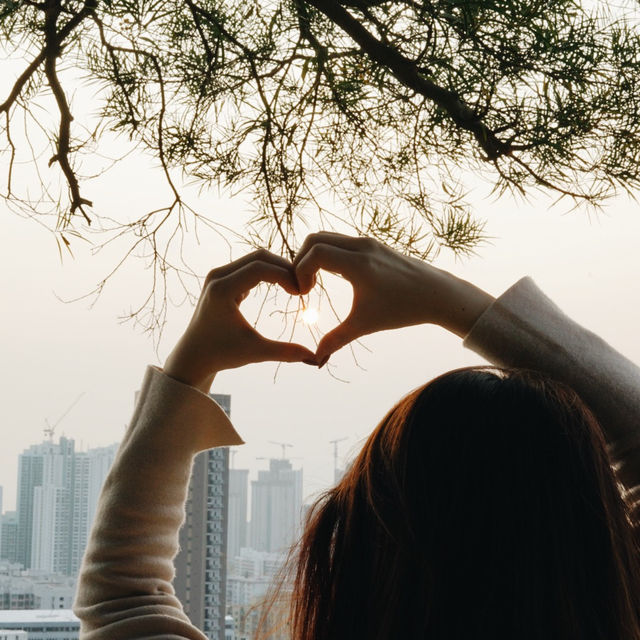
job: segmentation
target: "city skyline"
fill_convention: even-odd
[[[4,487],[0,486],[0,514],[2,525],[16,526],[23,534],[15,537],[16,550],[10,559],[28,568],[72,575],[77,572],[95,513],[102,485],[117,452],[119,443],[77,451],[74,439],[60,436],[58,442],[48,439],[30,445],[19,455],[18,482],[21,496],[15,509],[4,509]],[[210,451],[223,451],[229,477],[237,477],[234,488],[237,500],[234,511],[233,546],[229,558],[239,556],[242,548],[252,548],[261,551],[276,552],[286,547],[270,541],[271,534],[278,541],[288,540],[290,544],[298,531],[303,513],[302,490],[303,466],[295,468],[289,458],[267,458],[269,469],[258,470],[256,479],[251,479],[250,470],[229,467],[233,448],[221,447]],[[56,543],[48,544],[55,537],[66,544],[63,551],[58,550],[55,561],[51,553]],[[229,395],[211,394],[227,412]],[[0,548],[9,543],[9,537],[0,529]],[[268,531],[272,520],[279,525],[275,533]],[[269,542],[255,542],[265,533],[269,538]],[[279,508],[286,504],[288,514],[283,516]],[[272,510],[278,514],[275,518],[265,515]],[[286,523],[295,522],[290,532]]]
[[[272,454],[275,445],[271,442],[266,442],[263,450],[257,451],[265,455],[255,456],[256,465],[251,468],[237,468],[233,466],[233,459],[239,448],[238,446],[229,447],[230,455],[229,471],[237,471],[248,474],[248,483],[258,479],[259,475],[268,464],[270,460],[277,460],[282,458]],[[4,486],[0,484],[0,514],[17,510],[17,490],[13,495],[6,491]],[[74,450],[76,454],[85,453],[92,451],[105,451],[113,447],[119,446],[119,442],[114,442],[108,445],[95,445],[85,442],[81,443],[83,448],[78,448],[78,441],[73,437],[62,435],[58,437],[74,441]],[[345,468],[352,458],[354,452],[350,449],[340,454],[339,463],[337,469],[337,475],[334,475],[333,466],[331,468],[332,479],[339,479]],[[326,449],[325,464],[334,464],[334,440],[327,440]],[[308,505],[315,496],[315,492],[306,496],[303,490],[303,505]],[[40,442],[27,445],[26,450],[32,447],[36,448],[41,445],[45,445],[51,441],[46,438]],[[247,509],[249,513],[250,500],[247,498]],[[6,500],[7,495],[11,498],[8,504]],[[229,394],[212,394],[222,396]],[[10,504],[14,508],[6,508]],[[304,468],[302,463],[299,468]],[[294,461],[297,456],[293,456]]]
[[[301,528],[303,468],[295,469],[287,458],[269,458],[269,469],[260,471],[257,480],[249,481],[249,469],[229,469],[231,455],[228,446],[202,451],[194,460],[185,509],[185,521],[180,531],[180,549],[174,561],[176,572],[174,587],[190,620],[212,640],[234,637],[238,640],[252,640],[262,614],[262,602],[282,567],[288,548]],[[61,435],[55,443],[51,433],[47,440],[31,445],[20,454],[20,490],[19,513],[5,511],[0,519],[0,596],[5,612],[51,608],[70,613],[77,573],[95,512],[100,489],[114,460],[118,444],[76,452],[74,440]],[[231,396],[211,394],[213,398],[230,417]],[[3,491],[0,486],[0,514]],[[31,538],[31,544],[17,544]]]
[[[3,559],[18,563],[25,569],[33,569],[53,574],[76,576],[83,556],[101,488],[117,451],[117,444],[80,451],[75,451],[75,440],[60,436],[56,444],[51,437],[43,442],[31,445],[18,456],[18,497],[15,511],[6,511],[1,514],[0,555]]]

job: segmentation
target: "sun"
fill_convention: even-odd
[[[318,321],[319,315],[318,310],[312,307],[305,307],[302,312],[302,319],[305,324],[309,325],[314,324]]]

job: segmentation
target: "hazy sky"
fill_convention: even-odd
[[[60,261],[53,237],[32,221],[17,217],[0,204],[0,290],[3,316],[0,421],[3,436],[0,452],[0,484],[4,486],[4,509],[14,508],[17,456],[28,445],[42,441],[46,418],[54,422],[82,391],[85,395],[58,427],[56,435],[72,436],[83,448],[119,441],[132,410],[133,397],[148,363],[159,365],[188,321],[190,308],[173,308],[157,356],[151,339],[131,324],[119,324],[118,317],[141,300],[149,280],[142,261],[134,262],[112,282],[92,310],[86,302],[63,304],[56,297],[72,298],[86,292],[108,271],[114,255],[92,255],[77,244],[75,260]],[[306,495],[327,487],[333,475],[332,438],[348,437],[340,446],[340,462],[356,448],[390,406],[411,389],[445,370],[482,361],[477,355],[462,348],[460,341],[437,327],[423,326],[375,335],[363,339],[368,350],[355,348],[362,368],[357,367],[347,349],[333,357],[334,372],[349,383],[337,381],[326,372],[303,365],[282,365],[274,384],[275,364],[261,364],[219,374],[212,391],[232,394],[232,419],[248,444],[238,449],[235,467],[264,468],[267,462],[256,457],[279,455],[280,449],[268,441],[283,441],[295,445],[288,451],[303,468]],[[548,212],[546,201],[526,206],[506,198],[498,202],[478,197],[474,201],[477,214],[488,219],[487,231],[495,239],[472,259],[456,262],[444,252],[434,263],[476,283],[496,296],[523,275],[530,275],[573,318],[594,330],[636,362],[640,362],[640,343],[635,335],[640,322],[638,295],[640,220],[637,205],[624,200],[612,201],[603,216],[589,218],[582,211],[564,215],[562,206]],[[153,173],[142,169],[142,160],[133,158],[124,165],[109,186],[91,188],[91,194],[103,209],[141,206],[153,201],[158,191]],[[200,270],[226,262],[229,254],[222,243],[209,239],[190,249]],[[243,220],[244,204],[210,199],[206,206],[227,222]],[[349,308],[349,287],[333,278],[329,284],[333,300],[343,309]],[[276,315],[259,326],[275,337],[281,325]],[[247,300],[247,314],[255,313],[260,297]],[[303,327],[298,332],[303,343],[312,344]],[[331,320],[323,307],[321,320],[329,327]],[[232,250],[235,258],[245,250],[238,245]],[[282,297],[270,310],[283,309]]]

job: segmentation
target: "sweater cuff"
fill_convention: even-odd
[[[486,343],[494,343],[499,337],[496,330],[497,325],[520,325],[529,323],[517,321],[520,315],[524,319],[525,312],[542,315],[548,313],[564,315],[560,309],[538,288],[532,278],[525,276],[519,280],[493,301],[479,317],[463,340],[463,346],[481,354],[485,349]]]
[[[153,428],[153,441],[159,446],[169,444],[194,454],[200,451],[220,446],[232,446],[244,443],[229,418],[223,410],[211,397],[197,389],[170,377],[157,367],[148,365],[140,390],[130,427],[125,437],[125,441],[129,440],[133,432]],[[179,434],[175,434],[175,425],[184,425]]]

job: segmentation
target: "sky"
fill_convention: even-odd
[[[91,253],[77,244],[74,259],[60,259],[53,237],[35,222],[15,215],[0,203],[0,288],[3,330],[0,334],[0,429],[0,483],[4,488],[4,510],[14,508],[18,453],[31,444],[43,441],[45,421],[55,422],[81,393],[80,400],[60,423],[55,434],[74,438],[80,449],[119,441],[133,409],[133,398],[148,364],[160,365],[187,324],[191,310],[187,305],[170,309],[167,325],[157,350],[151,337],[131,323],[120,323],[119,317],[142,299],[149,281],[141,260],[131,262],[122,275],[114,279],[91,309],[87,301],[68,303],[59,301],[85,294],[109,269],[114,255]],[[307,499],[330,486],[333,476],[333,439],[347,438],[339,444],[339,466],[356,453],[361,443],[391,406],[407,392],[445,370],[482,362],[482,358],[462,347],[459,339],[440,328],[426,325],[367,336],[355,349],[358,366],[347,349],[333,356],[333,374],[301,364],[291,365],[258,364],[218,374],[211,391],[232,394],[232,420],[247,444],[237,449],[233,466],[255,472],[269,463],[259,458],[280,456],[281,448],[269,441],[292,443],[287,452],[295,466],[304,466],[304,489]],[[487,233],[494,238],[471,259],[457,260],[444,252],[433,262],[497,295],[527,274],[571,317],[593,330],[634,361],[640,363],[640,343],[635,335],[640,322],[638,295],[640,220],[638,205],[625,199],[613,200],[599,217],[579,211],[567,213],[560,207],[549,210],[546,201],[523,204],[504,197],[498,201],[479,196],[473,200],[476,214],[487,219]],[[132,159],[133,166],[122,168],[118,189],[92,193],[115,206],[134,206],[154,199],[154,172],[143,169],[144,161]],[[229,249],[219,241],[205,239],[191,250],[202,271],[229,261]],[[246,204],[209,198],[207,205],[225,222],[240,224]],[[350,287],[332,275],[326,283],[333,301],[344,314],[350,303]],[[273,338],[283,328],[278,315],[265,314],[257,327]],[[262,297],[260,293],[249,298],[242,307],[248,318],[255,316]],[[328,329],[333,320],[322,306],[320,326]],[[297,331],[300,341],[312,347],[311,339],[300,326]],[[285,302],[281,297],[267,311],[283,310]],[[231,257],[240,257],[246,248],[234,244]]]

